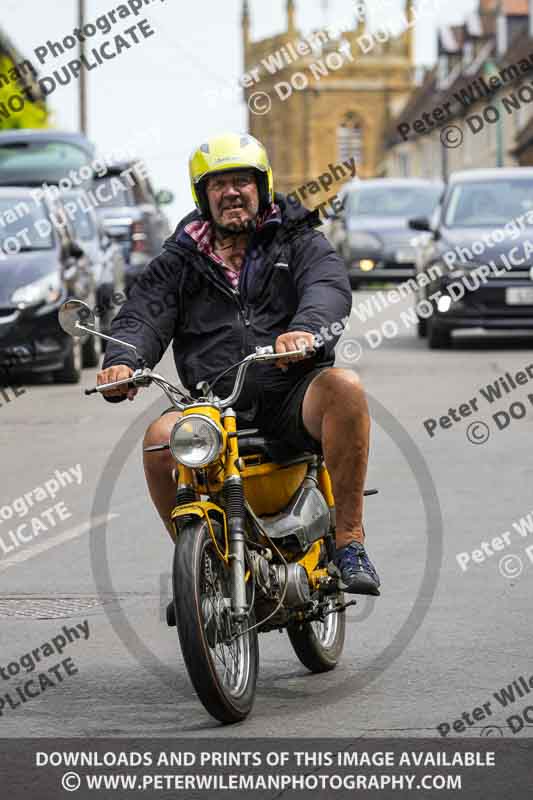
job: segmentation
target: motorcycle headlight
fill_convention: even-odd
[[[47,304],[53,303],[60,299],[62,292],[62,283],[58,272],[53,272],[38,280],[24,286],[18,288],[13,294],[10,301],[17,306],[28,306],[37,305],[43,302]]]
[[[218,426],[210,418],[197,414],[190,414],[178,421],[171,432],[170,439],[170,449],[173,456],[177,461],[188,467],[195,468],[203,467],[214,461],[220,454],[223,444],[222,434]]]
[[[378,251],[382,250],[382,243],[377,237],[371,234],[362,232],[350,232],[348,235],[348,241],[351,248],[358,250],[363,250]]]

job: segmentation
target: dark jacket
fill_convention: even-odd
[[[351,292],[345,266],[322,234],[314,229],[320,223],[319,214],[303,208],[293,209],[282,195],[276,194],[275,200],[282,210],[282,219],[267,222],[252,238],[237,292],[231,287],[219,265],[198,250],[196,244],[184,230],[186,225],[199,217],[196,211],[184,218],[164,245],[163,252],[146,267],[112,324],[111,335],[135,345],[151,368],[158,363],[172,340],[177,371],[182,382],[193,394],[199,380],[211,380],[229,366],[255,350],[256,345],[273,345],[278,335],[292,330],[301,330],[317,334],[325,327],[324,345],[313,358],[293,363],[285,373],[272,365],[256,364],[249,368],[243,392],[237,408],[250,408],[257,392],[284,393],[301,376],[318,365],[331,365],[334,361],[334,347],[339,337],[331,332],[330,327],[350,314]],[[110,342],[107,348],[103,368],[121,363],[136,369],[135,352]],[[216,394],[222,398],[231,392],[236,372],[232,371],[216,385]]]

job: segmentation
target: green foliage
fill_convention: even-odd
[[[7,54],[1,54],[0,59],[0,129],[49,128],[49,113],[44,102],[33,102],[21,93],[21,84],[16,75],[16,66]],[[18,110],[20,104],[17,100],[13,109],[9,107],[8,102],[13,96],[19,96],[24,102],[24,106]]]

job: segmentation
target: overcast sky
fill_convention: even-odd
[[[135,136],[140,137],[139,155],[147,161],[156,188],[169,188],[175,193],[176,201],[168,210],[173,224],[191,208],[187,164],[191,149],[209,134],[226,130],[245,130],[247,122],[246,109],[238,92],[232,90],[242,71],[240,0],[196,0],[190,3],[179,0],[155,0],[140,16],[121,20],[107,36],[101,35],[93,41],[100,43],[147,16],[156,34],[89,73],[89,134],[101,152],[114,151]],[[52,3],[29,0],[2,0],[0,25],[26,57],[34,61],[33,50],[48,40],[60,40],[72,32],[77,20],[77,0],[56,0]],[[476,0],[425,0],[426,8],[437,9],[421,18],[416,29],[416,57],[418,64],[434,63],[437,25],[460,22],[477,4]],[[353,0],[297,0],[297,23],[303,34],[327,25],[347,24],[354,18]],[[284,29],[286,0],[250,0],[253,40],[272,35]],[[49,99],[57,129],[77,130],[77,85],[59,86]],[[405,0],[371,0],[371,21],[376,25],[391,17],[391,12],[376,11],[380,6],[401,11]],[[121,3],[114,0],[86,0],[88,22],[118,7]],[[41,77],[49,74],[68,60],[64,57],[50,58],[41,68]],[[160,132],[154,137],[142,137],[146,128]]]

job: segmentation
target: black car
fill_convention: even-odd
[[[427,314],[425,303],[423,318],[419,318],[419,335],[427,336],[430,349],[450,347],[453,330],[479,328],[489,330],[533,329],[533,168],[514,168],[478,169],[452,173],[441,204],[430,220],[424,217],[410,220],[410,228],[429,233],[419,257],[417,282],[418,301],[429,301],[431,313]]]
[[[376,179],[360,180],[356,179],[346,185],[341,193],[343,209],[338,218],[333,224],[329,236],[332,242],[345,262],[352,287],[357,288],[360,283],[387,282],[400,282],[415,275],[415,248],[413,242],[413,233],[408,226],[409,218],[422,215],[427,216],[431,215],[443,191],[443,186],[440,182],[414,179]]]
[[[89,261],[76,240],[64,209],[59,202],[46,199],[37,203],[27,187],[0,188],[0,367],[12,372],[19,369],[50,373],[57,382],[75,383],[80,380],[82,366],[97,366],[98,354],[93,345],[96,338],[88,336],[83,343],[66,335],[59,326],[58,309],[67,298],[79,298],[93,307],[96,301],[95,284]]]
[[[126,282],[128,287],[132,284],[146,265],[161,252],[162,245],[171,232],[169,222],[160,206],[173,202],[173,194],[165,189],[155,193],[142,160],[120,162],[108,167],[105,174],[95,177],[94,192],[98,201],[97,212],[107,233],[121,245],[127,262]]]

